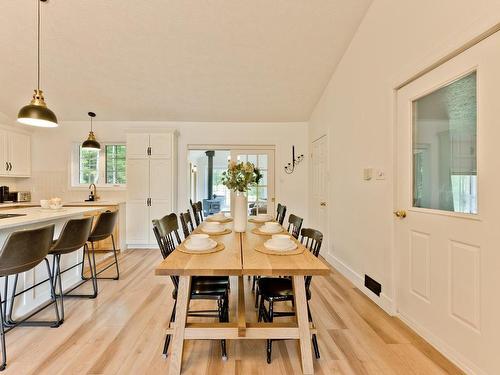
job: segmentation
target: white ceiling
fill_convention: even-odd
[[[50,0],[42,6],[42,86],[49,106],[61,120],[84,120],[89,109],[95,111],[100,120],[240,121],[306,121],[354,34],[372,0],[79,0]],[[0,4],[0,111],[12,118],[16,118],[18,109],[30,100],[36,81],[36,0],[3,0]]]

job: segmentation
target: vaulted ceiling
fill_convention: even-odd
[[[96,111],[100,120],[239,121],[306,121],[321,95],[336,65],[341,58],[372,0],[79,0],[50,0],[42,5],[42,85],[49,106],[61,120],[83,120],[89,110]],[[36,84],[36,0],[3,0],[0,4],[0,111],[12,118],[16,117],[18,109],[29,101]]]

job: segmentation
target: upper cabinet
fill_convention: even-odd
[[[0,176],[7,177],[31,177],[31,139],[30,135],[22,133],[0,129]]]

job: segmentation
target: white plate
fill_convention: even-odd
[[[203,251],[212,249],[216,247],[217,246],[217,242],[211,239],[208,239],[208,244],[203,246],[192,246],[191,241],[192,240],[188,239],[185,244],[185,246],[188,250],[199,251]]]
[[[266,218],[255,216],[250,217],[255,221],[258,222],[263,222],[272,221],[272,217],[268,217]]]
[[[262,226],[259,228],[259,232],[260,231],[264,233],[273,234],[277,234],[282,232],[284,230],[281,227],[276,230],[270,231],[265,229],[264,226]]]
[[[219,233],[224,231],[225,229],[224,227],[217,229],[209,229],[205,227],[203,227],[202,230],[203,232],[208,233]]]
[[[226,221],[229,219],[226,216],[220,217],[209,216],[208,218],[207,216],[207,220],[210,221]]]
[[[296,249],[297,248],[297,244],[295,242],[291,241],[290,240],[290,244],[286,247],[277,246],[273,244],[272,239],[270,239],[264,243],[264,245],[267,249],[275,251],[291,251]]]

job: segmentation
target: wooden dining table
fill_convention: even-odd
[[[172,335],[170,363],[170,374],[181,374],[184,339],[227,339],[231,340],[252,339],[298,339],[300,343],[300,354],[303,374],[313,374],[313,357],[311,345],[311,335],[316,332],[314,326],[308,319],[306,290],[304,276],[311,275],[327,275],[330,271],[326,265],[306,249],[299,255],[271,255],[254,250],[258,245],[262,245],[270,237],[252,232],[259,224],[249,222],[245,233],[232,232],[227,234],[210,237],[224,245],[224,250],[208,254],[193,254],[182,252],[177,249],[159,264],[155,271],[156,275],[164,276],[179,275],[175,321],[165,332]],[[293,281],[295,314],[295,322],[247,322],[245,313],[244,288],[243,278],[245,276],[291,276]],[[232,322],[196,323],[186,321],[189,305],[191,276],[238,276],[238,295],[236,319]],[[228,223],[226,227],[232,229],[232,224]]]

